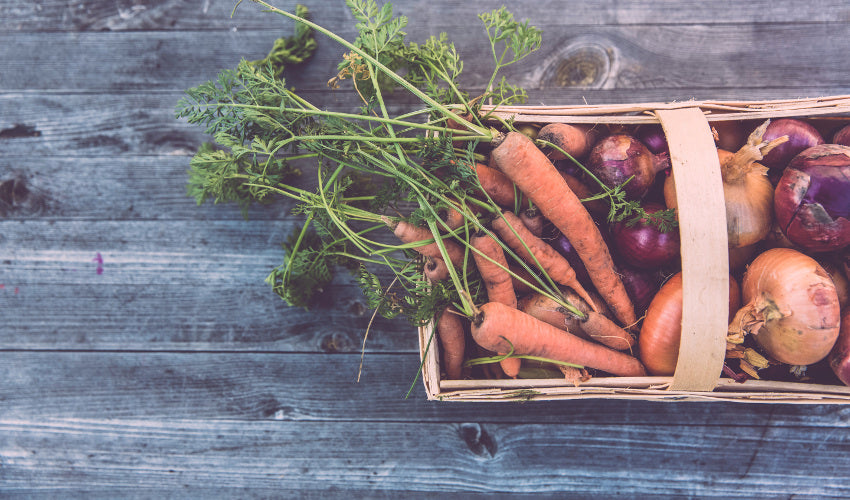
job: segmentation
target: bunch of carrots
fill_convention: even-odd
[[[540,30],[517,21],[503,8],[481,16],[496,66],[484,93],[472,99],[460,89],[459,76],[463,66],[453,44],[440,35],[422,44],[404,43],[405,17],[393,17],[390,3],[380,7],[372,0],[346,0],[357,22],[358,37],[353,43],[298,14],[283,11],[261,0],[253,0],[268,10],[300,23],[303,43],[312,32],[325,35],[348,50],[332,85],[349,78],[364,105],[359,114],[321,110],[287,86],[275,68],[242,61],[237,70],[223,73],[218,80],[187,91],[190,97],[178,105],[178,116],[206,125],[218,144],[201,148],[192,163],[190,190],[199,202],[209,198],[245,203],[277,196],[295,200],[306,222],[285,245],[286,261],[267,279],[290,305],[305,306],[330,279],[330,268],[344,266],[357,271],[371,307],[388,317],[402,312],[420,323],[433,320],[445,377],[524,377],[523,370],[547,370],[577,382],[599,373],[627,377],[662,374],[674,368],[681,322],[681,293],[661,293],[672,288],[679,268],[675,206],[668,203],[669,160],[652,129],[558,123],[521,125],[498,118],[493,109],[524,100],[524,91],[496,78],[498,71],[540,48]],[[726,132],[717,134],[718,147],[731,149],[722,164],[732,166],[729,181],[767,176],[755,162],[788,139],[763,140],[764,126],[748,140],[729,141]],[[736,211],[727,209],[730,225],[742,230],[729,238],[747,252],[766,236],[770,223],[743,225],[765,209],[748,205],[747,187]],[[319,187],[315,193],[292,184],[288,161],[315,161]],[[401,88],[419,100],[421,109],[392,117],[384,96],[389,87]],[[759,362],[752,350],[732,349],[743,368]],[[386,287],[367,266],[387,267],[395,279]],[[648,254],[641,272],[634,272],[634,253]],[[402,298],[389,291],[398,282],[408,294]],[[669,328],[659,337],[646,330],[665,324]],[[668,296],[673,305],[660,311],[658,304]],[[397,241],[387,243],[387,227]],[[737,291],[730,288],[730,310]]]

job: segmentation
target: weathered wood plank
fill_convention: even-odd
[[[202,128],[174,119],[174,108],[183,91],[176,89],[172,92],[152,93],[135,92],[127,93],[0,93],[0,147],[5,154],[0,159],[0,180],[6,180],[11,173],[23,172],[29,175],[42,169],[49,171],[57,167],[45,163],[48,157],[59,156],[63,162],[70,158],[103,156],[111,158],[139,155],[159,157],[169,156],[186,157],[185,166],[179,167],[181,172],[188,168],[188,156],[194,153],[202,142],[211,140]],[[811,85],[797,88],[773,86],[761,88],[739,87],[583,89],[565,88],[530,89],[528,103],[537,105],[629,103],[716,99],[781,99],[814,97],[850,93],[850,83],[827,84],[812,80]],[[321,108],[349,112],[356,111],[358,104],[355,94],[347,91],[325,92],[307,92],[305,96]],[[415,109],[418,104],[411,98],[398,94],[390,99],[390,112],[398,113]],[[173,164],[174,158],[162,159],[162,168]],[[141,165],[148,167],[158,158],[151,158]],[[31,161],[34,154],[40,158],[38,162]],[[121,166],[124,160],[116,160],[116,165]]]
[[[48,0],[37,3],[2,0],[0,4],[0,30],[43,31],[209,30],[275,28],[281,24],[275,16],[258,14],[260,10],[250,5],[241,6],[232,20],[230,14],[236,2],[228,0],[208,0],[202,3],[196,2],[149,0],[118,1],[88,0],[71,3],[59,0]],[[834,22],[850,18],[847,3],[835,0],[820,0],[803,9],[795,2],[773,2],[762,0],[743,3],[725,0],[708,3],[695,1],[680,1],[674,9],[666,1],[599,1],[591,3],[577,0],[548,0],[535,3],[534,7],[512,7],[513,14],[522,19],[529,18],[532,23],[565,26],[588,24],[608,24],[701,23]],[[394,1],[395,13],[410,16],[412,23],[424,25],[433,29],[443,29],[447,26],[463,26],[475,21],[477,14],[499,8],[504,2],[490,0],[467,3],[446,0],[425,2],[421,1]],[[350,12],[341,1],[305,2],[312,11],[314,21],[329,27],[352,25]],[[295,3],[291,1],[277,1],[273,5],[292,11]]]
[[[526,87],[639,88],[696,89],[717,87],[758,89],[780,85],[789,88],[818,86],[822,88],[847,87],[848,62],[845,55],[850,47],[850,26],[843,24],[814,23],[758,24],[736,25],[661,25],[581,26],[549,30],[540,52],[503,72],[509,81]],[[0,91],[44,90],[138,91],[182,89],[212,78],[220,69],[234,67],[241,58],[256,59],[265,55],[278,32],[268,30],[214,32],[22,33],[0,33],[0,59],[6,62],[0,78]],[[472,55],[490,53],[486,37],[472,37],[465,25],[447,31],[461,43],[458,49],[465,61],[462,86],[475,89],[485,86],[493,61]],[[345,51],[325,40],[311,61],[289,75],[288,82],[300,90],[323,89]],[[414,23],[408,31],[411,40],[423,40],[432,32]],[[339,33],[350,38],[354,36],[350,28]]]
[[[791,428],[793,433],[803,433],[803,428],[822,428],[844,433],[849,425],[850,407],[841,405],[814,405],[657,402],[591,399],[576,401],[543,401],[482,404],[426,401],[421,382],[414,379],[420,362],[416,353],[392,354],[369,351],[365,356],[360,382],[356,380],[361,359],[359,353],[337,354],[221,352],[0,352],[0,399],[4,418],[37,422],[52,419],[194,419],[271,420],[293,422],[323,421],[406,422],[556,423],[573,425],[714,427]],[[414,389],[408,399],[404,398],[412,384]]]
[[[223,490],[279,488],[292,496],[362,492],[369,496],[467,492],[499,494],[518,493],[568,494],[580,497],[619,495],[639,497],[661,495],[685,497],[834,497],[850,494],[845,480],[850,439],[846,432],[818,428],[722,427],[540,424],[320,422],[252,422],[225,420],[109,420],[47,419],[37,422],[0,418],[0,448],[3,454],[2,487],[5,493],[40,491],[60,496],[65,492],[104,492],[124,488],[152,494],[178,488],[185,493],[214,484]]]
[[[242,276],[237,280],[249,283],[191,284],[197,277],[187,269],[182,275],[188,283],[173,285],[117,285],[31,284],[8,280],[3,276],[0,291],[0,309],[4,312],[0,328],[0,349],[67,349],[226,351],[237,350],[258,351],[359,352],[368,329],[367,350],[375,352],[415,351],[417,344],[416,330],[403,319],[388,320],[378,317],[370,324],[372,311],[368,309],[360,289],[342,277],[318,296],[310,311],[286,306],[264,283],[261,275]]]
[[[232,203],[215,203],[211,199],[200,207],[186,193],[190,157],[183,155],[164,155],[156,156],[124,155],[109,157],[42,157],[36,163],[31,156],[16,157],[5,155],[0,160],[0,186],[9,183],[8,189],[0,189],[0,217],[10,219],[63,218],[109,220],[157,220],[170,219],[245,220],[240,207]],[[268,204],[253,204],[247,215],[248,220],[286,220],[293,203],[284,198]],[[305,175],[295,181],[303,185],[313,180],[313,176]]]

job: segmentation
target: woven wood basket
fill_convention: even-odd
[[[592,398],[679,401],[683,400],[794,403],[850,403],[850,390],[848,386],[751,380],[741,383],[721,376],[725,353],[728,310],[728,247],[720,166],[710,126],[712,121],[755,120],[789,117],[850,121],[850,95],[823,98],[773,101],[710,101],[591,106],[526,106],[491,108],[493,115],[519,123],[545,124],[554,122],[628,125],[661,124],[668,142],[679,207],[683,292],[682,336],[676,373],[671,377],[596,377],[577,386],[559,379],[441,380],[439,347],[433,336],[433,323],[419,329],[420,353],[423,360],[423,378],[428,398],[447,401],[504,401],[538,399],[547,400]]]

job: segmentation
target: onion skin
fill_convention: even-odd
[[[669,149],[663,129],[660,125],[651,124],[640,127],[637,133],[637,137],[647,148],[653,154],[669,153]]]
[[[730,333],[752,333],[755,339],[768,355],[778,361],[792,365],[808,365],[824,359],[830,352],[838,336],[840,310],[838,296],[831,277],[813,258],[793,249],[775,248],[761,253],[750,265],[743,278],[742,287],[743,300],[746,305],[737,312],[729,327]]]
[[[645,317],[638,340],[640,357],[650,375],[667,376],[674,374],[677,362],[681,337],[683,310],[683,293],[682,272],[674,275],[663,285],[650,304]],[[730,291],[729,297],[730,303],[730,311],[736,311],[740,303],[740,294],[737,282],[730,275],[729,279]]]
[[[728,121],[716,121],[710,123],[712,129],[715,136],[715,142],[718,148],[729,151],[736,151],[744,145],[747,139],[747,132],[743,122],[738,120],[732,120]]]
[[[832,140],[832,143],[835,144],[847,146],[850,146],[850,125],[846,125],[835,133]]]
[[[774,203],[777,222],[785,235],[793,244],[808,252],[825,252],[842,249],[850,244],[850,181],[850,147],[830,144],[823,144],[808,149],[796,156],[786,168],[775,189]]]
[[[651,187],[657,172],[670,167],[669,155],[665,154],[653,155],[648,148],[635,137],[624,134],[615,134],[600,140],[592,150],[586,163],[587,168],[606,186],[613,188],[628,181],[623,188],[628,199],[635,200],[643,198]]]
[[[642,316],[646,311],[651,301],[658,291],[665,276],[661,272],[654,270],[645,270],[632,267],[619,265],[617,270],[620,275],[627,292],[635,307],[635,311],[638,316]]]
[[[664,233],[654,226],[642,220],[636,224],[630,227],[624,222],[619,222],[612,224],[611,235],[620,257],[628,264],[641,269],[651,269],[675,264],[680,257],[680,242],[678,228]],[[663,205],[656,203],[645,203],[643,208],[649,214],[665,209]]]
[[[815,127],[808,123],[801,120],[790,118],[783,118],[774,121],[768,125],[763,137],[765,141],[770,141],[784,135],[788,136],[789,140],[771,151],[764,156],[762,163],[770,169],[784,169],[796,155],[809,148],[824,143],[824,139]]]
[[[830,367],[837,377],[846,385],[850,386],[850,308],[843,313],[841,320],[840,334],[834,346],[828,357]]]

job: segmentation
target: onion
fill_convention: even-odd
[[[576,274],[576,278],[583,287],[592,288],[592,281],[581,259],[575,249],[569,241],[564,235],[559,233],[551,244],[560,254],[566,258],[570,265],[574,270]]]
[[[651,153],[656,154],[669,153],[669,150],[667,141],[661,125],[652,124],[650,125],[642,126],[637,131],[636,136],[647,148]]]
[[[850,244],[850,176],[850,146],[823,144],[808,149],[796,156],[784,171],[775,192],[775,211],[778,225],[791,242],[808,252],[825,252],[840,249]]]
[[[842,315],[840,330],[837,340],[833,348],[828,357],[830,367],[837,377],[846,385],[850,385],[850,310],[848,310]]]
[[[653,298],[655,296],[664,280],[664,275],[661,271],[640,269],[624,265],[617,265],[617,272],[620,276],[627,293],[633,303],[636,315],[640,317],[645,312]]]
[[[604,184],[610,188],[629,182],[623,187],[628,199],[636,200],[642,198],[652,185],[657,172],[670,167],[669,155],[665,153],[655,155],[635,137],[624,134],[615,134],[607,137],[598,142],[591,152],[586,164],[587,168]]]
[[[744,145],[747,139],[748,135],[743,121],[732,120],[730,121],[721,121],[711,122],[711,126],[717,147],[729,151],[736,151]]]
[[[683,298],[682,272],[675,274],[663,285],[650,304],[645,317],[638,340],[641,359],[649,373],[661,376],[672,375],[675,371],[681,338]],[[729,279],[730,293],[730,312],[738,309],[740,302],[738,283],[730,275]]]
[[[773,202],[774,188],[767,176],[767,168],[759,163],[764,154],[783,144],[788,139],[783,137],[776,138],[768,142],[763,137],[771,122],[767,121],[752,132],[744,146],[734,153],[718,149],[723,185],[726,214],[727,236],[730,249],[753,245],[766,237],[771,229],[773,221]],[[677,203],[674,180],[672,174],[665,182],[664,196],[667,206],[671,208],[677,207]]]
[[[678,228],[665,232],[660,231],[656,226],[643,219],[631,226],[622,221],[612,224],[611,233],[613,242],[622,260],[633,266],[644,269],[651,269],[675,264],[680,254],[680,242]],[[649,214],[665,209],[664,205],[649,202],[644,204],[644,210]]]
[[[782,169],[798,154],[808,148],[825,142],[822,136],[814,126],[801,120],[790,118],[782,118],[774,121],[768,126],[763,138],[768,142],[782,136],[788,136],[788,142],[775,148],[764,156],[762,163],[770,169]]]
[[[747,304],[738,311],[729,326],[730,334],[751,334],[768,355],[781,362],[793,365],[808,365],[824,359],[833,347],[839,332],[839,301],[835,287],[828,273],[812,258],[796,250],[784,248],[775,248],[763,252],[750,265],[743,278],[742,287],[743,301]]]
[[[835,133],[832,140],[832,143],[846,146],[850,146],[850,125],[846,125]]]

